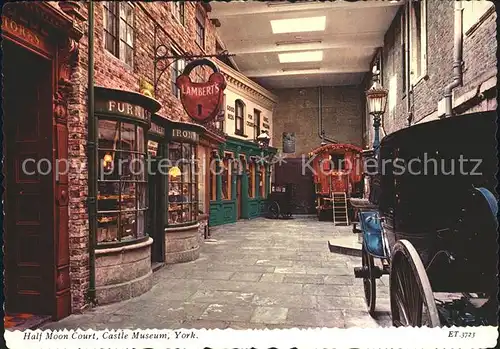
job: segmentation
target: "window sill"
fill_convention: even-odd
[[[249,136],[242,133],[239,133],[235,132],[235,135],[241,137],[248,138]]]
[[[134,73],[134,68],[122,60],[118,57],[117,57],[106,49],[105,47],[104,49],[105,55],[107,55],[109,59],[111,59],[115,61],[123,68],[132,73]]]
[[[109,242],[105,242],[97,243],[96,247],[95,248],[96,250],[105,250],[109,249],[111,254],[113,252],[112,250],[116,248],[116,249],[121,248],[125,250],[130,249],[134,249],[135,247],[134,245],[140,244],[148,241],[149,237],[149,235],[144,235],[146,236],[135,239],[123,241]],[[107,252],[103,251],[103,254]]]
[[[205,48],[203,48],[200,44],[196,42],[196,44],[198,47],[202,52],[203,53],[205,53]]]
[[[464,28],[464,33],[467,37],[472,35],[486,20],[491,14],[495,13],[495,6],[493,3],[480,18],[473,24],[467,29]]]
[[[412,88],[414,88],[423,81],[427,81],[429,78],[428,74],[426,73],[413,80],[415,81],[410,84],[412,84]]]

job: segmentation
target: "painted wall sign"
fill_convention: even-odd
[[[20,38],[30,44],[45,51],[48,51],[48,49],[44,43],[44,41],[40,35],[32,30],[17,22],[7,17],[2,16],[2,32],[6,32],[6,33],[11,35],[11,36]]]
[[[252,120],[253,119],[253,115],[249,114],[247,115],[248,117],[248,119]]]
[[[255,126],[254,125],[252,122],[248,121],[246,123],[247,126],[251,127]]]
[[[158,142],[153,141],[149,140],[148,143],[148,152],[151,156],[155,156],[157,155],[158,147]]]
[[[228,119],[233,120],[234,120],[234,115],[229,113],[227,114],[228,118]]]
[[[234,113],[235,112],[235,108],[233,106],[229,105],[227,105],[227,110],[228,110]]]
[[[185,130],[177,129],[172,129],[171,134],[171,140],[175,141],[184,142],[198,142],[199,138],[199,134],[194,131]]]
[[[155,134],[161,136],[165,136],[165,128],[155,123],[151,123],[151,126],[149,130],[150,133]]]
[[[268,117],[263,117],[263,121],[267,123],[268,121],[269,123]]]
[[[194,120],[202,123],[206,123],[212,120],[218,115],[223,104],[224,90],[226,86],[226,82],[224,77],[219,71],[218,67],[211,61],[207,59],[201,59],[190,62],[185,68],[183,72],[176,80],[176,85],[180,90],[180,98],[184,108],[188,115]],[[189,75],[194,68],[200,66],[209,66],[213,71],[207,82],[193,82]]]
[[[263,128],[269,129],[269,125],[266,123],[264,123],[262,124]]]
[[[151,113],[141,106],[132,104],[131,103],[113,100],[100,100],[96,99],[95,104],[95,111],[104,113],[124,116],[149,122]]]
[[[282,137],[282,141],[283,153],[295,153],[295,133],[285,132],[283,132]]]

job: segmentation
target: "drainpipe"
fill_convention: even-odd
[[[461,3],[460,1],[455,1],[455,14],[454,37],[454,51],[453,74],[453,81],[444,88],[445,108],[445,117],[449,117],[453,115],[452,97],[452,93],[453,89],[457,87],[462,85],[463,81],[462,61],[463,49],[463,25],[462,23],[463,19]]]
[[[318,136],[320,137],[322,146],[323,145],[327,143],[324,142],[327,141],[331,143],[338,143],[338,141],[333,139],[331,139],[325,136],[325,132],[323,127],[322,98],[322,88],[320,85],[318,88]]]
[[[96,169],[97,160],[96,147],[96,125],[94,111],[94,21],[94,2],[90,0],[88,10],[88,91],[88,181],[88,201],[89,223],[89,282],[88,299],[92,304],[96,304],[95,275],[95,247],[97,223],[96,216],[96,180],[97,176]]]

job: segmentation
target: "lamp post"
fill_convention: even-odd
[[[270,138],[266,131],[265,133],[264,130],[256,139],[258,144],[260,148],[264,150],[268,148],[269,146]]]
[[[371,87],[366,91],[366,96],[369,115],[373,115],[374,121],[373,120],[374,134],[373,148],[377,155],[380,144],[379,130],[381,123],[381,119],[385,111],[387,102],[388,90],[386,89],[380,84],[379,77],[380,72],[378,71],[376,66],[374,66],[372,71],[373,77],[373,82]]]

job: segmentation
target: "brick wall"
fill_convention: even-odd
[[[453,80],[454,5],[454,1],[427,0],[427,76],[415,84],[413,91],[413,124],[436,112],[438,108],[438,103],[443,97],[443,88]],[[464,34],[463,51],[464,70],[463,81],[463,86],[454,89],[454,107],[468,99],[464,96],[469,94],[490,78],[496,76],[496,53],[497,49],[496,32],[496,13],[492,12],[472,33]],[[384,86],[390,90],[389,95],[388,108],[383,120],[384,130],[389,133],[408,126],[407,99],[403,92],[403,86],[400,13],[398,13],[386,34],[384,39],[382,77]],[[457,113],[496,109],[495,97],[496,93],[494,91],[484,100],[473,101],[471,105],[458,109]],[[365,112],[365,144],[369,144],[373,141],[372,120],[366,117]],[[366,89],[369,80],[365,79]]]
[[[203,50],[194,42],[196,2],[185,2],[185,25],[180,24],[173,16],[170,2],[134,3],[135,29],[135,50],[133,67],[129,67],[104,49],[103,34],[103,3],[94,2],[95,14],[94,37],[95,85],[139,92],[139,83],[141,78],[153,83],[153,37],[155,20],[167,31],[171,38],[161,31],[159,35],[162,43],[169,47],[173,44],[182,50],[201,55]],[[88,193],[88,174],[86,168],[80,168],[81,164],[87,164],[87,80],[88,58],[88,39],[85,25],[85,34],[80,41],[77,60],[72,70],[72,82],[73,86],[69,103],[69,155],[72,162],[70,177],[70,216],[69,227],[70,237],[72,305],[73,312],[80,312],[87,304],[86,295],[89,286],[88,223],[87,197]],[[159,113],[174,120],[188,120],[180,102],[171,92],[171,70],[167,69],[160,82],[157,98],[163,106]],[[206,19],[205,53],[210,54],[215,53],[215,29],[208,18]],[[82,3],[81,13],[88,18],[87,5]]]
[[[304,88],[300,89],[279,89],[271,90],[278,98],[278,103],[273,114],[273,142],[275,147],[282,148],[282,132],[296,132],[296,152],[287,156],[292,157],[299,157],[320,146],[321,140],[318,134],[318,116],[319,106],[318,101],[319,93],[318,88]],[[322,95],[323,127],[325,131],[325,136],[341,142],[361,146],[362,140],[362,112],[364,108],[360,94],[360,88],[356,86],[341,86],[339,87],[322,87]]]

